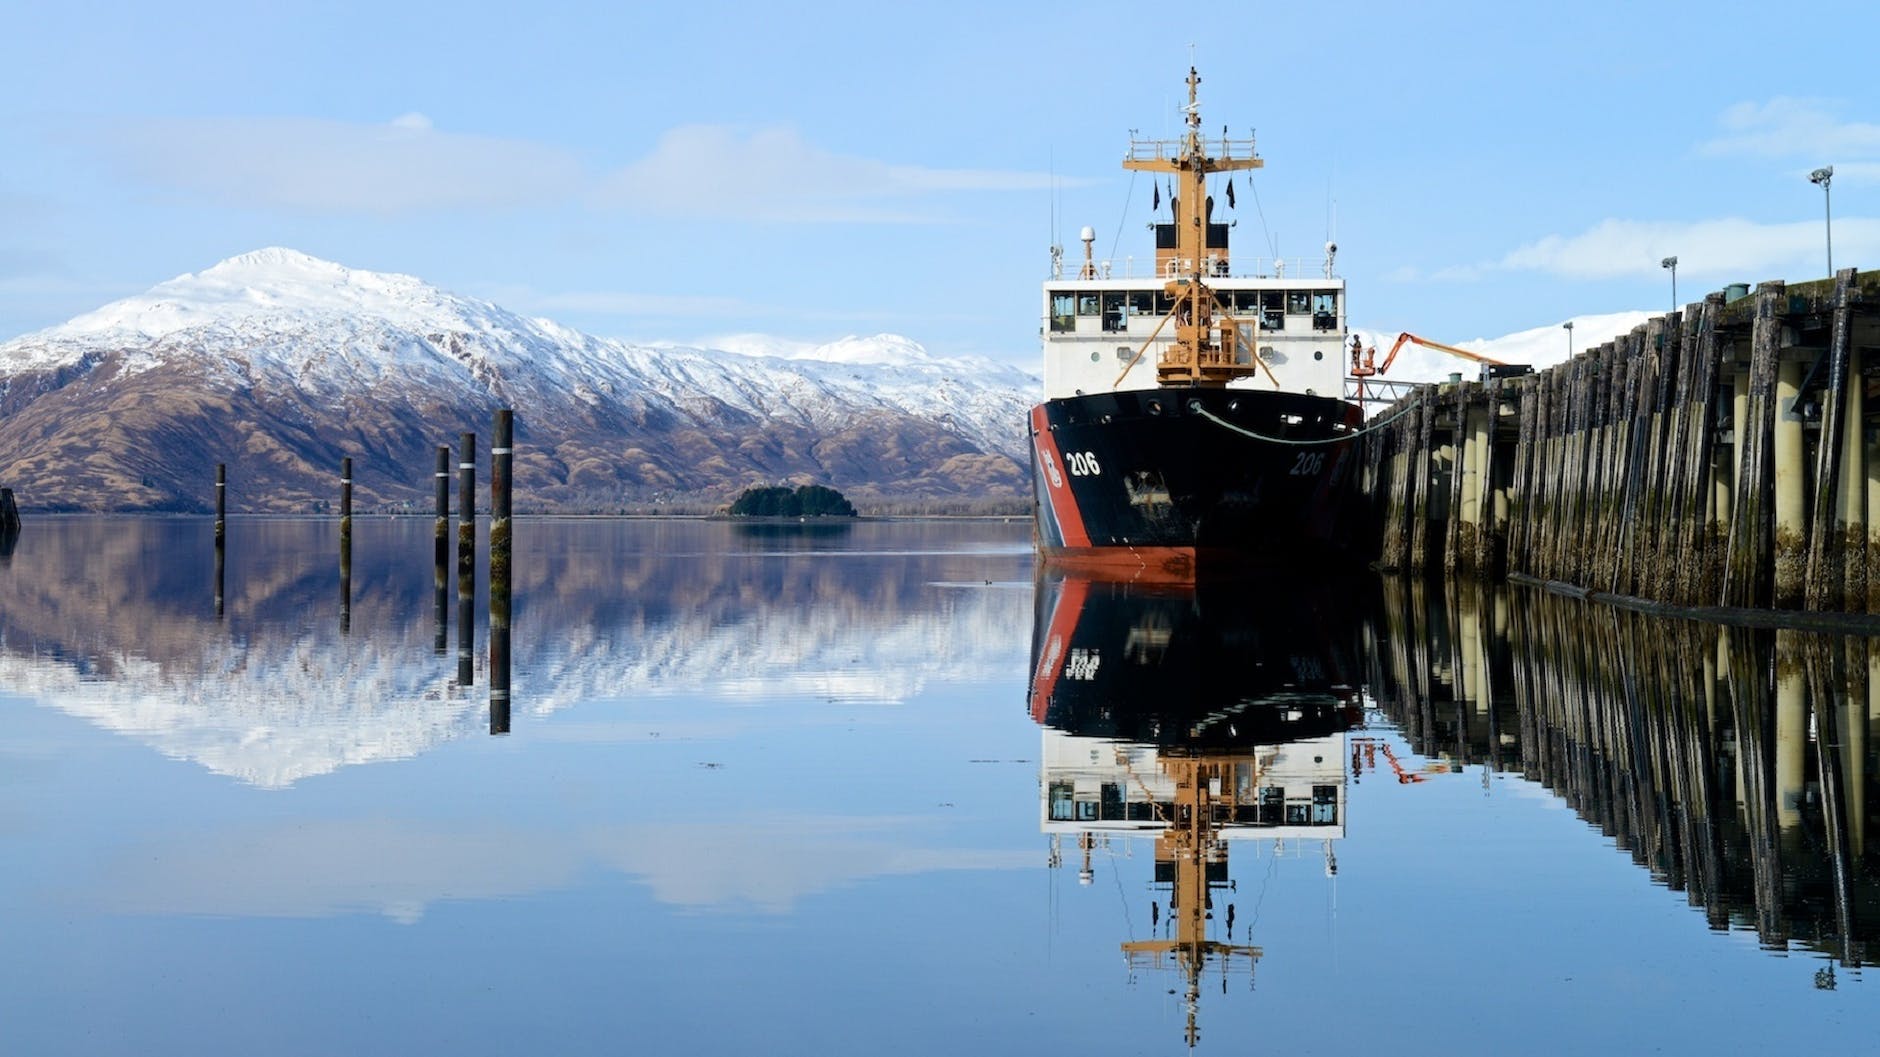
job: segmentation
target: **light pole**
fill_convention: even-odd
[[[1674,255],[1662,259],[1661,267],[1671,272],[1672,295],[1671,310],[1676,313],[1678,305],[1676,290],[1676,271],[1678,263],[1678,257]]]
[[[1567,332],[1567,343],[1568,359],[1571,360],[1573,353],[1573,334],[1574,324],[1571,320],[1562,324],[1562,328]]]
[[[1826,228],[1826,240],[1828,273],[1829,277],[1833,277],[1832,256],[1831,208],[1831,198],[1830,185],[1834,170],[1831,165],[1813,170],[1809,176],[1810,182],[1821,186],[1824,192],[1824,220]]]

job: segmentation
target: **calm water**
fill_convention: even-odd
[[[493,737],[487,575],[461,606],[454,575],[435,579],[430,521],[361,520],[344,597],[333,522],[232,521],[219,612],[208,521],[35,519],[0,567],[0,1052],[12,1054],[1171,1053],[1401,1054],[1868,1051],[1880,1002],[1858,965],[1880,937],[1880,891],[1866,839],[1880,683],[1863,643],[1653,623],[1532,593],[1444,593],[1377,581],[1173,590],[1035,578],[1023,524],[863,524],[825,535],[744,534],[722,523],[518,521],[513,579],[509,732]]]

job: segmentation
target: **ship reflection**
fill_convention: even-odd
[[[1051,576],[1038,584],[1029,705],[1042,727],[1041,828],[1051,839],[1050,866],[1061,869],[1068,845],[1077,849],[1080,885],[1091,883],[1093,853],[1136,838],[1154,841],[1153,900],[1149,910],[1155,937],[1120,945],[1131,968],[1173,972],[1183,980],[1187,1044],[1198,1043],[1201,980],[1218,972],[1224,990],[1229,976],[1251,977],[1262,950],[1251,943],[1251,925],[1237,931],[1236,883],[1229,871],[1230,848],[1281,855],[1316,845],[1328,877],[1337,871],[1333,842],[1345,833],[1347,731],[1360,720],[1355,615],[1335,598],[1288,583],[1237,583],[1219,588],[1115,583]]]

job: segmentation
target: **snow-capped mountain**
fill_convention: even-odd
[[[357,270],[274,247],[235,257],[62,324],[0,345],[0,411],[11,425],[0,441],[0,463],[26,506],[89,509],[204,509],[215,462],[228,462],[238,509],[305,510],[330,498],[337,461],[352,456],[362,505],[424,504],[436,445],[454,445],[461,431],[487,433],[493,408],[514,406],[518,418],[517,501],[521,508],[600,508],[672,497],[722,498],[743,486],[786,480],[826,483],[860,496],[1018,495],[1023,489],[1023,415],[1038,393],[1035,377],[993,361],[937,358],[901,336],[850,338],[827,346],[730,350],[628,344],[591,336],[437,289],[413,277]]]

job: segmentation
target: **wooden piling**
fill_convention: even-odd
[[[476,436],[472,431],[461,434],[458,466],[459,470],[458,494],[459,504],[457,554],[459,579],[473,578],[475,557],[476,447]]]
[[[226,464],[218,464],[216,469],[214,539],[214,567],[213,596],[215,615],[220,620],[224,615],[226,490]]]
[[[1778,346],[1773,443],[1774,504],[1773,605],[1780,609],[1798,609],[1804,601],[1807,559],[1805,550],[1807,536],[1805,498],[1806,491],[1803,416],[1800,398],[1803,364],[1796,359],[1782,356],[1783,349]]]
[[[342,460],[340,482],[340,569],[339,574],[340,596],[340,630],[342,635],[349,634],[351,621],[352,539],[352,490],[353,486],[352,459],[345,456]]]
[[[490,701],[490,734],[507,734],[510,729],[510,648],[511,495],[513,442],[513,411],[506,408],[494,412],[491,473],[491,521],[489,547]]]
[[[505,408],[494,411],[491,474],[491,522],[489,542],[492,594],[498,577],[507,583],[511,546],[511,494],[513,443],[513,410]]]
[[[1849,502],[1841,492],[1864,487],[1864,471],[1851,482],[1843,472],[1844,463],[1862,459],[1858,396],[1849,392],[1851,311],[1848,303],[1855,272],[1848,268],[1836,276],[1829,347],[1826,353],[1827,379],[1821,399],[1821,421],[1814,472],[1815,489],[1806,554],[1806,606],[1812,610],[1848,608],[1846,565],[1849,552]],[[1859,504],[1864,517],[1864,494]],[[1854,423],[1851,437],[1847,424]],[[1858,608],[1864,609],[1864,596]]]
[[[1777,408],[1776,396],[1782,309],[1786,307],[1785,283],[1774,281],[1760,284],[1756,296],[1750,366],[1743,383],[1745,410],[1737,422],[1741,454],[1733,489],[1734,508],[1730,518],[1730,535],[1724,582],[1724,604],[1753,608],[1768,607],[1774,595],[1774,508],[1770,495],[1775,479],[1774,454]]]

